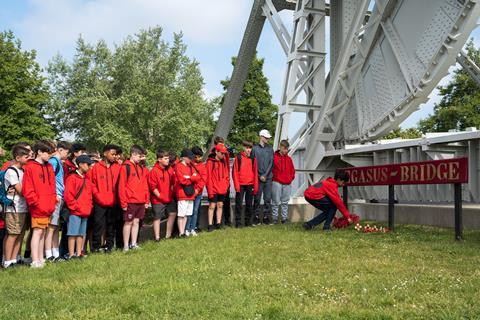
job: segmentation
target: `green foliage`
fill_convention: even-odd
[[[202,90],[204,85],[198,62],[187,57],[181,34],[175,34],[173,43],[168,43],[162,39],[162,28],[157,27],[146,30],[142,30],[134,36],[129,36],[111,51],[103,40],[94,45],[87,43],[81,38],[77,41],[76,54],[71,64],[58,55],[48,64],[49,82],[52,91],[52,98],[49,104],[49,113],[54,120],[56,128],[63,133],[73,133],[77,138],[91,148],[101,148],[104,144],[113,143],[119,144],[127,150],[134,143],[142,145],[152,152],[160,146],[168,150],[178,151],[183,148],[196,144],[205,145],[214,125],[213,119],[214,105],[203,98]]]
[[[478,267],[480,263],[480,231],[465,230],[465,242],[455,242],[452,229],[398,225],[395,234],[363,234],[350,229],[325,233],[318,229],[310,232],[303,231],[300,224],[291,224],[239,229],[229,229],[202,234],[195,238],[144,243],[141,250],[126,253],[116,252],[109,255],[90,255],[85,259],[47,265],[43,270],[36,270],[20,267],[2,271],[0,290],[6,294],[0,301],[1,316],[6,319],[195,319],[433,319],[477,319],[480,312],[480,280]]]
[[[264,59],[260,59],[255,56],[250,66],[248,76],[234,116],[233,125],[228,137],[228,143],[239,148],[243,140],[250,140],[254,142],[258,141],[258,134],[260,130],[267,129],[274,135],[277,118],[278,107],[272,103],[272,97],[269,90],[268,80],[265,76],[263,72]],[[228,87],[231,80],[227,79],[221,82],[225,91]],[[235,56],[232,60],[232,65],[235,66],[237,58]]]
[[[434,106],[434,113],[427,118],[420,121],[418,127],[421,132],[445,132],[451,129],[456,129],[461,131],[468,127],[480,127],[480,86],[461,68],[456,70],[452,81],[445,86],[439,86],[440,94],[443,97],[439,103]],[[480,49],[474,47],[473,40],[467,44],[467,52],[469,57],[478,65],[480,65]]]
[[[21,42],[14,35],[12,31],[0,32],[0,144],[8,149],[17,142],[22,141],[31,142],[38,139],[50,139],[54,137],[55,133],[52,127],[48,124],[43,115],[43,108],[49,97],[47,87],[44,82],[39,65],[35,60],[36,56],[36,51],[23,51],[21,47]]]
[[[382,138],[383,139],[393,139],[397,138],[408,139],[412,139],[421,138],[422,134],[418,129],[414,128],[410,128],[402,130],[401,128],[397,128]]]

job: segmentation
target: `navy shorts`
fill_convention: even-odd
[[[208,198],[209,202],[216,202],[214,203],[220,202],[224,202],[226,198],[226,195],[224,194],[213,194],[215,195],[211,198]]]

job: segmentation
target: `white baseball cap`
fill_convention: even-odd
[[[265,129],[264,129],[260,131],[259,136],[260,136],[267,138],[271,138],[272,137],[269,131]]]

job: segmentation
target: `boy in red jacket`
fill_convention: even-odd
[[[145,214],[145,210],[148,206],[149,202],[148,170],[139,164],[146,152],[142,147],[135,145],[130,148],[130,159],[124,162],[120,171],[118,187],[118,191],[120,204],[123,211],[124,224],[123,231],[123,238],[124,252],[130,249],[138,249],[137,241],[139,228],[139,220],[144,218]]]
[[[252,225],[252,216],[254,196],[255,196],[258,190],[258,171],[256,161],[257,160],[250,155],[253,147],[253,143],[249,141],[242,141],[243,151],[238,154],[235,158],[232,171],[233,180],[236,193],[235,200],[235,214],[236,226],[238,229],[242,225],[241,221],[242,207],[244,196],[245,198],[245,226],[247,227]]]
[[[89,171],[92,164],[94,163],[88,155],[80,155],[76,160],[76,162],[78,169],[67,177],[65,184],[64,200],[66,205],[69,210],[68,229],[67,233],[68,239],[68,250],[69,252],[68,259],[78,258],[82,257],[83,243],[85,235],[86,237],[87,220],[92,210],[93,204],[92,196],[93,194],[93,187],[90,179],[86,178],[86,175]]]
[[[322,213],[302,225],[306,230],[310,230],[324,221],[323,231],[330,231],[330,226],[337,210],[337,209],[347,218],[349,223],[352,223],[348,210],[345,206],[342,199],[339,194],[338,188],[344,185],[349,179],[348,173],[344,171],[339,171],[335,173],[334,178],[328,178],[313,185],[306,189],[304,193],[305,200],[318,209],[322,211]]]
[[[176,190],[178,205],[177,221],[180,237],[186,237],[185,230],[187,218],[192,215],[194,200],[198,194],[198,191],[195,187],[196,183],[200,180],[200,176],[193,168],[191,162],[194,156],[191,150],[185,149],[180,154],[181,161],[175,165],[175,173],[178,183]]]
[[[197,222],[200,209],[203,191],[207,180],[207,176],[206,165],[203,161],[203,152],[201,148],[197,146],[192,148],[192,152],[195,156],[192,166],[196,173],[200,175],[199,181],[195,184],[195,188],[197,192],[197,196],[195,197],[192,216],[188,217],[187,221],[186,232],[186,236],[197,236]]]
[[[272,194],[272,208],[273,222],[274,224],[278,223],[278,216],[279,206],[281,209],[282,213],[281,223],[283,224],[287,222],[288,216],[288,203],[290,199],[291,191],[291,184],[295,177],[295,171],[293,162],[291,158],[288,154],[289,148],[289,142],[283,139],[280,143],[280,148],[274,154],[274,163],[272,173],[273,173]]]
[[[170,159],[169,152],[159,149],[156,153],[157,161],[149,174],[148,179],[150,194],[150,199],[153,211],[153,232],[155,241],[160,241],[160,226],[161,218],[165,215],[176,214],[177,211],[175,202],[173,200],[173,189],[175,185],[175,177],[169,164]]]
[[[215,147],[215,155],[211,155],[207,161],[207,184],[206,184],[209,202],[208,215],[208,231],[210,232],[214,230],[213,221],[213,217],[216,207],[216,221],[215,228],[217,229],[221,227],[222,217],[223,203],[228,196],[228,189],[230,185],[230,176],[229,163],[226,161],[228,152],[224,144],[219,143]]]
[[[117,147],[114,145],[106,145],[103,149],[103,159],[95,164],[89,172],[87,176],[92,181],[94,205],[93,215],[89,218],[93,220],[92,227],[92,236],[91,251],[95,253],[102,249],[102,237],[105,233],[105,241],[106,243],[105,252],[110,252],[113,250],[115,238],[115,223],[117,216],[121,214],[116,207],[117,197],[117,189],[118,179],[121,167],[116,162],[116,151]]]
[[[48,226],[50,221],[50,217],[53,213],[57,202],[55,173],[52,166],[48,161],[55,151],[55,145],[48,141],[42,140],[35,143],[33,149],[35,156],[35,160],[29,160],[24,169],[22,189],[23,194],[28,206],[29,212],[31,216],[31,226],[32,230],[31,245],[31,252],[32,262],[31,267],[36,268],[40,268],[44,266],[44,241],[45,231]]]

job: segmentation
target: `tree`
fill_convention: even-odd
[[[41,75],[41,70],[36,60],[36,51],[23,51],[21,47],[21,41],[17,39],[11,31],[0,32],[0,132],[2,133],[0,137],[0,144],[8,149],[14,144],[19,141],[25,141],[30,142],[40,139],[52,139],[55,135],[53,128],[49,125],[44,117],[43,109],[49,97],[48,88],[45,84],[44,79]]]
[[[228,143],[239,148],[243,140],[250,140],[254,142],[258,140],[258,134],[260,130],[267,129],[274,134],[277,119],[278,107],[272,103],[272,97],[269,91],[268,80],[263,73],[264,59],[260,59],[255,55],[249,69],[248,76],[237,107],[233,122],[233,125],[228,137]],[[225,91],[230,84],[230,78],[221,82]],[[235,66],[237,58],[235,56],[232,60],[232,65]],[[222,104],[225,96],[225,93],[221,100]]]
[[[162,39],[162,28],[156,27],[146,30],[142,30],[134,36],[129,36],[111,51],[103,40],[92,46],[79,37],[73,63],[68,63],[60,55],[51,60],[48,67],[49,83],[52,89],[52,98],[49,104],[49,113],[59,131],[74,134],[77,140],[82,141],[90,148],[99,148],[108,143],[116,143],[128,149],[133,143],[141,144],[151,151],[159,147],[175,151],[197,144],[204,145],[213,129],[213,120],[214,106],[202,97],[203,79],[200,72],[198,62],[187,57],[181,34],[175,34],[172,45]]]
[[[410,128],[403,130],[401,128],[397,128],[382,138],[383,139],[393,139],[397,138],[406,139],[414,139],[419,138],[423,135],[422,134],[418,129],[414,128]]]
[[[434,113],[427,118],[419,122],[419,130],[423,132],[445,132],[451,129],[463,130],[468,127],[480,127],[480,89],[477,83],[462,69],[456,70],[452,81],[445,86],[439,86],[440,95],[443,96],[440,102],[434,106]],[[480,65],[480,50],[474,47],[473,40],[467,44],[467,52],[469,57],[478,65]]]

